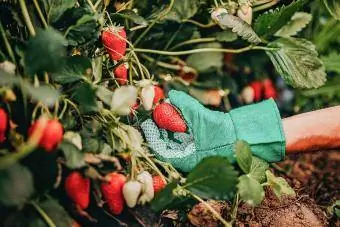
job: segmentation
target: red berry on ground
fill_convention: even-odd
[[[39,142],[39,146],[43,148],[47,151],[51,151],[55,149],[60,142],[62,141],[63,137],[63,127],[61,123],[56,119],[51,119],[53,120],[48,120],[44,129],[43,130],[42,135]],[[37,127],[41,122],[42,121],[38,120],[32,124],[28,132],[29,136],[33,134]]]
[[[153,101],[154,104],[156,104],[163,99],[164,99],[165,95],[164,97],[164,92],[162,88],[158,86],[154,86],[154,90],[155,94]]]
[[[116,173],[112,173],[108,175],[109,181],[101,184],[101,189],[103,196],[107,203],[109,209],[112,214],[117,215],[118,215],[123,211],[124,205],[123,187],[126,181],[126,177],[122,174]]]
[[[165,181],[161,176],[157,175],[158,176],[154,176],[153,179],[153,184],[154,192],[156,193],[160,191],[166,186],[166,182]]]
[[[154,108],[153,114],[153,118],[158,127],[174,132],[185,132],[187,128],[185,122],[178,111],[171,104],[167,103],[162,103],[158,105]]]
[[[118,84],[120,85],[124,85],[126,84],[128,80],[127,81],[128,76],[128,72],[125,64],[122,64],[118,66],[114,71],[114,75],[117,80]]]
[[[81,209],[85,209],[89,206],[90,198],[90,180],[87,178],[83,177],[81,173],[75,171],[66,177],[64,186],[65,188],[66,193],[74,203],[78,205]]]
[[[4,142],[6,138],[5,136],[8,124],[8,116],[5,110],[1,108],[0,109],[0,143],[3,143]]]
[[[103,44],[108,52],[112,60],[116,60],[117,61],[121,60],[124,56],[126,51],[126,33],[124,28],[120,27],[116,27],[112,26],[107,28],[103,31],[101,39]]]
[[[276,99],[277,97],[277,92],[275,87],[274,86],[274,85],[270,79],[266,79],[263,81],[264,93],[264,98],[267,99],[271,98]]]

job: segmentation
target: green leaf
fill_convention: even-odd
[[[239,141],[236,141],[234,150],[236,157],[237,163],[244,173],[248,174],[250,171],[250,170],[252,163],[252,153],[249,144],[246,142],[241,140],[237,140]]]
[[[183,187],[189,190],[195,194],[202,197],[202,198],[209,199],[225,200],[233,198],[234,193],[236,188],[237,178],[237,173],[227,159],[227,158],[216,156],[211,156],[203,159],[192,171],[188,176],[185,184]]]
[[[217,52],[208,52],[204,53],[197,53],[189,55],[186,61],[188,65],[194,68],[199,72],[202,73],[211,71],[219,69],[221,69],[223,65],[223,53]],[[201,44],[197,45],[196,48],[220,48],[222,47],[220,43],[216,42],[211,42],[213,43]]]
[[[266,179],[265,171],[269,168],[269,164],[265,161],[261,159],[254,156],[252,158],[252,162],[248,176],[256,180],[261,183],[265,181]]]
[[[296,12],[292,17],[290,21],[283,27],[275,33],[275,36],[286,37],[294,36],[295,35],[308,25],[311,21],[312,19],[312,15],[308,13],[300,12]]]
[[[285,79],[285,81],[294,87],[299,88],[316,88],[322,86],[326,81],[326,76],[325,69],[322,62],[318,57],[318,54],[316,50],[314,45],[310,42],[304,39],[292,38],[281,38],[269,44],[268,47],[275,48],[279,48],[276,50],[266,51],[278,73]]]
[[[95,90],[90,84],[86,83],[81,83],[76,86],[73,91],[72,98],[79,104],[79,108],[82,113],[96,112],[99,109],[97,105],[96,96],[96,92]]]
[[[324,3],[326,7],[329,12],[335,19],[340,20],[340,4],[339,0],[323,0]]]
[[[110,16],[111,18],[117,15],[123,18],[130,20],[136,24],[144,26],[147,26],[148,24],[147,20],[146,20],[141,16],[135,13],[133,10],[126,9],[124,10],[123,10],[118,13],[114,13],[110,14]]]
[[[223,27],[224,27],[232,29],[232,32],[236,33],[238,35],[243,39],[246,40],[251,43],[255,43],[256,44],[261,42],[261,40],[258,36],[250,26],[249,24],[238,17],[226,13],[219,15],[219,19],[218,23]]]
[[[254,24],[254,29],[256,33],[260,36],[267,36],[272,35],[277,31],[280,29],[290,20],[294,13],[301,9],[309,0],[298,0],[291,3],[291,4],[287,6],[283,6],[274,10],[270,10],[260,15],[256,20]]]
[[[65,33],[66,38],[67,38],[70,45],[74,46],[78,45],[83,44],[91,40],[96,40],[98,39],[100,34],[99,29],[99,24],[98,24],[96,16],[87,14],[85,14],[76,21],[76,23],[68,27]]]
[[[24,63],[25,69],[29,75],[33,76],[34,74],[46,72],[53,72],[57,71],[64,61],[64,57],[66,54],[66,50],[67,42],[63,36],[58,32],[52,28],[48,28],[44,30],[38,30],[37,35],[29,40],[27,46],[24,57]]]
[[[212,36],[216,37],[216,40],[220,42],[231,42],[236,40],[237,38],[237,34],[231,31],[231,29],[227,29],[223,30],[224,31],[214,33],[214,35]]]
[[[273,173],[269,170],[266,171],[267,182],[270,187],[273,191],[276,196],[280,199],[281,199],[282,195],[296,196],[295,195],[297,194],[295,192],[286,181],[284,178],[280,177],[275,177]]]
[[[21,83],[23,91],[27,94],[36,102],[41,102],[48,106],[53,106],[59,98],[60,94],[59,91],[58,91],[51,87],[46,85],[40,85],[39,87],[35,87],[26,81],[24,81]]]
[[[166,15],[165,19],[175,21],[181,23],[181,22],[194,16],[195,15],[199,8],[200,2],[200,0],[187,0],[185,1],[174,1],[174,3],[172,7],[170,12]]]
[[[240,195],[240,199],[252,206],[254,206],[258,205],[263,201],[265,194],[264,190],[261,184],[256,180],[246,175],[243,175],[239,177],[239,183],[237,184],[238,192]]]
[[[32,195],[34,191],[33,181],[33,177],[30,171],[26,167],[19,164],[13,164],[8,168],[0,171],[0,204],[7,206],[16,206],[24,204]]]
[[[72,143],[66,140],[63,140],[61,144],[59,145],[59,149],[62,150],[63,153],[66,161],[65,164],[68,168],[73,169],[84,167],[86,164],[84,160],[84,154]]]
[[[328,55],[329,56],[322,56],[321,58],[324,64],[327,71],[340,73],[340,54],[335,52],[333,52]]]
[[[47,16],[49,24],[50,23],[54,23],[58,20],[59,20],[62,15],[69,9],[75,6],[75,5],[77,1],[75,0],[49,0],[49,9],[45,10],[47,11]]]
[[[94,78],[94,82],[92,83],[96,84],[100,82],[102,77],[102,73],[103,57],[101,56],[99,56],[95,58],[91,61],[92,69],[92,73]]]
[[[72,57],[67,57],[65,63],[58,72],[55,73],[51,75],[53,80],[61,84],[71,83],[82,79],[86,73],[88,69],[91,69],[91,63],[89,59],[85,57],[78,56],[74,56]]]
[[[177,187],[177,181],[176,183],[175,181],[168,184],[167,185],[163,190],[156,194],[154,198],[151,203],[151,207],[155,212],[159,212],[165,209],[178,208],[176,207],[184,208],[183,206],[191,201],[190,197],[182,196],[175,195],[173,192]]]

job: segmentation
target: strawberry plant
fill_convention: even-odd
[[[140,223],[134,212],[141,206],[155,213],[174,208],[186,212],[198,201],[221,223],[228,227],[237,222],[237,211],[241,203],[253,208],[259,206],[265,198],[265,189],[270,188],[277,198],[294,197],[295,192],[284,179],[273,174],[268,163],[253,155],[247,141],[237,141],[233,146],[234,162],[219,156],[206,157],[189,173],[180,172],[169,163],[159,160],[147,143],[140,128],[142,121],[152,118],[163,131],[162,138],[168,133],[177,141],[176,132],[186,134],[191,130],[178,110],[167,101],[167,92],[171,89],[185,91],[203,104],[214,110],[228,111],[233,108],[271,98],[276,100],[284,116],[332,103],[339,104],[338,89],[340,56],[338,52],[340,28],[338,21],[340,5],[334,0],[313,1],[307,0],[284,1],[268,0],[185,0],[150,1],[116,0],[97,1],[93,0],[16,0],[0,1],[0,223],[5,226],[22,225],[72,226],[78,222],[83,226],[117,224]],[[231,211],[223,216],[210,205],[209,200],[227,200]],[[192,139],[187,136],[183,144],[170,147],[175,151]]]

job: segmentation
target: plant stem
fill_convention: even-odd
[[[96,13],[96,9],[91,1],[92,0],[87,0],[87,2],[90,6],[93,12]]]
[[[206,206],[209,210],[223,225],[228,227],[232,227],[232,225],[221,217],[222,216],[218,213],[216,211],[211,205],[195,194],[188,190],[185,191],[192,196],[194,198]]]
[[[166,51],[147,49],[138,48],[132,49],[136,52],[147,53],[163,55],[175,56],[178,55],[187,55],[197,53],[214,52],[233,53],[242,53],[251,50],[267,50],[272,51],[277,49],[275,48],[271,48],[260,46],[253,46],[251,45],[246,47],[238,49],[233,49],[213,48],[201,48],[184,51]]]
[[[271,1],[267,3],[253,8],[253,12],[255,12],[263,10],[269,8],[273,6],[279,2],[279,0],[274,0],[272,1]]]
[[[6,36],[6,34],[1,22],[0,20],[0,32],[6,48],[9,55],[13,63],[16,64],[16,62],[15,58],[14,53]]]
[[[29,15],[25,1],[26,0],[19,0],[19,3],[24,20],[31,36],[35,36],[36,34],[35,30]]]
[[[49,227],[56,227],[56,226],[50,217],[46,214],[44,210],[39,207],[39,205],[32,201],[30,202],[32,205],[42,217]]]
[[[204,28],[209,28],[214,26],[218,24],[214,22],[211,22],[207,24],[203,24],[197,21],[189,19],[185,19],[187,20],[183,20],[183,22],[191,23],[199,27]]]
[[[188,40],[185,41],[177,44],[171,48],[169,49],[172,50],[173,50],[183,46],[191,44],[200,43],[212,42],[216,41],[216,38],[212,37],[210,39],[210,37],[208,38],[200,38]]]
[[[49,27],[48,26],[48,25],[43,15],[39,5],[37,1],[38,0],[33,0],[34,5],[42,22],[45,28]]]

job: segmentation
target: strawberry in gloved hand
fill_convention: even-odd
[[[235,109],[227,113],[209,110],[202,105],[195,99],[183,92],[173,90],[169,92],[170,107],[172,104],[180,111],[188,128],[188,132],[184,133],[185,130],[169,134],[164,126],[157,123],[157,118],[154,117],[156,123],[150,119],[143,122],[141,127],[150,146],[156,157],[163,161],[171,163],[174,167],[186,172],[190,171],[205,157],[217,155],[227,157],[231,162],[235,161],[233,150],[234,144],[237,140],[244,140],[249,143],[253,154],[269,162],[275,162],[283,160],[285,153],[285,138],[283,133],[282,124],[279,112],[275,103],[272,99]]]

